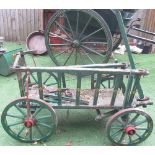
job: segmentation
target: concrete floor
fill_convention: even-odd
[[[19,142],[11,138],[4,130],[0,123],[0,146],[31,146],[35,145],[40,146],[46,145],[48,146],[52,145],[59,146],[65,145],[82,146],[111,146],[112,144],[108,139],[105,130],[105,125],[107,120],[104,120],[97,122],[94,119],[96,115],[95,110],[70,110],[69,117],[67,119],[67,110],[57,110],[59,121],[58,127],[55,135],[53,135],[46,143],[28,144]],[[155,53],[150,55],[134,55],[135,62],[137,63],[137,67],[146,68],[150,71],[150,75],[142,79],[142,85],[145,95],[150,97],[155,103],[155,85],[154,87],[155,81],[155,67],[154,63],[155,57]],[[19,97],[19,92],[17,79],[15,74],[5,77],[0,75],[0,114],[1,114],[6,105],[10,103],[13,100]],[[43,56],[39,56],[35,57],[36,63],[41,66],[46,65],[52,66],[51,60],[47,54]],[[155,128],[150,137],[145,141],[138,145],[143,146],[155,146]],[[155,104],[144,109],[152,118],[155,123]],[[116,55],[116,58],[121,61],[125,61],[128,59],[124,56],[120,56]],[[12,45],[7,45],[10,49],[18,46],[20,47],[24,45],[10,44]]]

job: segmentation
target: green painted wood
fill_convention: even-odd
[[[117,96],[119,85],[120,87],[121,80],[120,76],[116,76],[115,78],[114,89],[113,87],[113,92],[110,105],[113,106],[114,106],[116,97]]]
[[[93,105],[97,105],[97,102],[99,93],[100,87],[102,76],[102,74],[97,74],[97,78],[96,82],[95,91],[93,103]]]
[[[5,53],[0,55],[0,74],[4,76],[6,76],[14,72],[9,68],[13,65],[14,60],[13,55],[22,50],[20,47],[19,49],[11,50],[13,51],[5,52]]]
[[[138,77],[135,77],[133,86],[130,94],[129,105],[130,107],[132,103],[132,102],[137,91],[137,85],[139,85],[140,77],[141,76],[136,76]]]
[[[77,74],[77,83],[76,96],[76,105],[78,106],[80,102],[80,98],[81,84],[81,75],[79,74]]]
[[[41,72],[37,72],[38,82],[38,86],[40,99],[43,99],[43,89],[42,76]]]
[[[61,95],[62,97],[61,92],[61,83],[62,77],[62,73],[58,72],[58,105],[61,106],[62,104],[62,98]]]
[[[130,92],[132,87],[134,76],[133,78],[133,73],[130,73],[130,75],[128,79],[128,83],[126,88],[125,95],[123,103],[123,107],[126,108],[129,106],[130,106],[129,103],[130,96]]]

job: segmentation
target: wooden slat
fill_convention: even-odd
[[[19,23],[19,30],[20,40],[22,40],[23,42],[24,38],[24,31],[23,33],[24,29],[24,26],[22,17],[23,15],[22,14],[22,10],[20,10],[22,9],[18,10],[18,15],[19,21],[18,19]]]
[[[19,26],[20,28],[19,19],[19,10],[16,9],[15,12],[15,19],[16,33],[16,38],[19,43],[21,41],[20,36],[20,31]]]
[[[8,9],[7,11],[8,25],[8,29],[9,35],[8,33],[9,41],[13,41],[12,37],[13,39],[12,35],[13,36],[12,30],[11,19],[11,10]]]
[[[5,35],[5,39],[6,41],[8,37],[8,33],[7,22],[6,10],[2,10],[3,24],[4,27],[3,32]]]
[[[39,17],[39,13],[38,15],[39,10],[37,9],[35,9],[34,14],[34,19],[35,23],[34,26],[34,30],[39,30],[39,18],[38,20]]]
[[[4,36],[4,27],[3,18],[3,14],[2,13],[4,12],[0,11],[0,24],[1,22],[0,31],[0,36]]]
[[[18,10],[12,9],[1,9],[0,12],[0,36],[4,36],[5,40],[12,41],[25,41],[28,34],[32,32],[42,28],[43,22],[42,14],[42,10],[34,9],[16,9]]]

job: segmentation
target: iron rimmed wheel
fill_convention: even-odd
[[[43,89],[43,93],[46,94],[51,92],[57,89],[58,82],[58,78],[56,74],[52,73],[44,72],[42,72],[41,77],[41,79],[39,79],[37,72],[32,72],[31,74],[30,72],[29,83],[29,89],[31,92],[30,94],[32,98],[36,93],[36,96],[39,95],[39,88],[42,89]],[[26,79],[27,75],[25,73],[23,76],[23,86],[24,96],[26,95],[25,93],[25,89]],[[42,84],[43,85],[39,87],[39,82],[40,80]]]
[[[82,64],[89,64],[104,63],[108,62],[109,58],[111,57],[112,47],[112,36],[108,26],[103,18],[96,12],[92,10],[58,10],[51,18],[48,23],[45,32],[45,41],[48,52],[49,55],[55,64],[59,66],[71,65]]]
[[[151,133],[153,129],[153,122],[151,118],[148,114],[141,110],[139,109],[129,108],[127,109],[121,110],[113,115],[108,121],[106,127],[107,133],[109,138],[111,142],[117,145],[134,145],[138,144],[142,142],[147,138],[148,138]],[[125,118],[127,119],[122,119]]]
[[[12,137],[17,140],[24,142],[30,142],[30,143],[47,140],[55,131],[57,124],[57,117],[55,112],[54,109],[45,102],[41,100],[35,99],[30,99],[28,100],[29,104],[29,109],[26,103],[27,102],[25,97],[22,97],[22,98],[15,100],[8,105],[6,107],[2,113],[1,120],[2,125],[5,131]],[[32,111],[34,112],[29,114],[31,115],[28,118],[27,113],[28,111]]]

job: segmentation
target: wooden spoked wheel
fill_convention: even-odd
[[[45,102],[41,100],[35,99],[28,99],[25,97],[18,99],[10,103],[4,110],[1,117],[1,122],[4,129],[10,136],[17,140],[24,142],[28,142],[32,143],[40,141],[44,141],[48,139],[55,131],[57,124],[57,117],[55,112],[54,109]]]
[[[60,66],[64,66],[82,64],[88,64],[107,63],[109,59],[111,56],[113,46],[112,45],[112,36],[108,26],[103,18],[96,12],[92,10],[58,10],[51,18],[48,23],[45,32],[45,41],[48,52],[49,55],[55,64]]]
[[[128,109],[121,110],[113,115],[108,121],[106,127],[107,132],[109,140],[113,143],[117,145],[135,145],[140,143],[147,139],[151,133],[153,129],[153,122],[151,118],[148,114],[143,111],[139,109],[132,108],[128,108]]]

